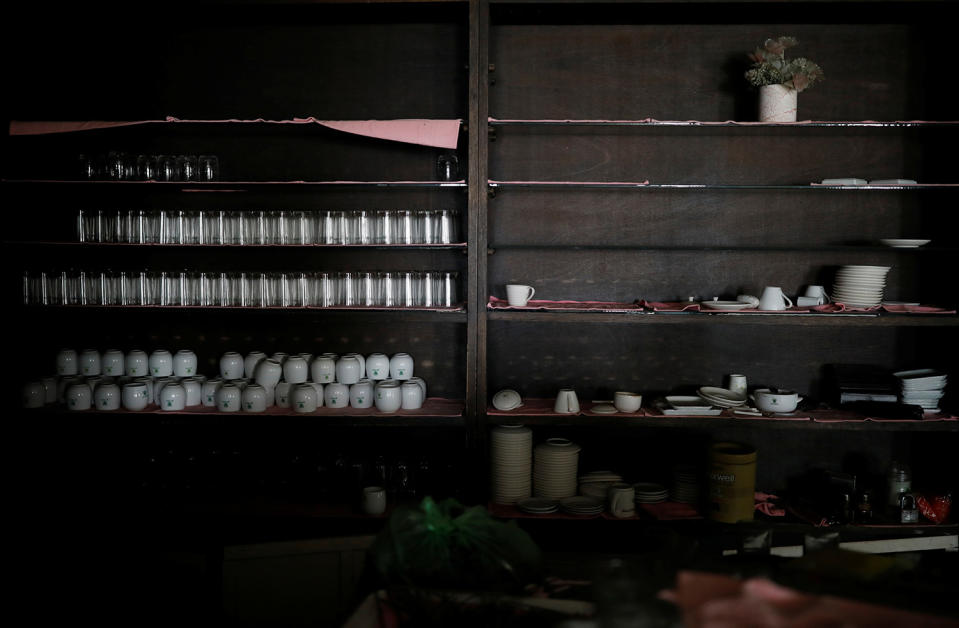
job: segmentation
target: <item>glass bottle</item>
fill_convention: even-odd
[[[911,492],[911,485],[912,479],[910,467],[906,463],[899,461],[892,461],[887,477],[888,481],[888,496],[887,505],[898,509],[900,505],[900,495]]]

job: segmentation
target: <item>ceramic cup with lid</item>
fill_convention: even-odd
[[[382,353],[373,353],[368,356],[366,360],[366,374],[369,379],[376,381],[388,379],[390,375],[390,362],[389,357]]]
[[[39,408],[45,406],[46,393],[46,389],[41,381],[37,380],[28,382],[23,386],[21,395],[22,407],[27,408]]]
[[[219,378],[212,378],[203,383],[201,395],[201,402],[204,407],[216,407],[216,395],[217,391],[223,384],[223,380]]]
[[[124,385],[121,392],[121,402],[123,407],[128,410],[135,411],[140,411],[145,409],[150,403],[146,383],[134,381]]]
[[[149,366],[149,359],[147,353],[141,350],[135,349],[126,354],[125,359],[125,369],[126,375],[133,377],[140,377],[150,375]]]
[[[184,349],[178,351],[173,357],[173,374],[179,377],[191,377],[197,374],[198,360],[196,354],[191,350]]]
[[[272,358],[268,358],[259,362],[256,367],[254,379],[256,383],[264,387],[274,388],[283,376],[283,365],[278,361]]]
[[[111,411],[118,410],[121,406],[121,389],[116,383],[106,383],[98,386],[94,393],[94,406],[97,410],[104,411]]]
[[[414,366],[413,358],[408,353],[398,353],[390,358],[390,378],[398,380],[408,380],[413,376]]]
[[[376,408],[381,412],[390,413],[398,411],[402,405],[402,392],[400,382],[396,380],[383,380],[376,385],[374,391]]]
[[[284,408],[291,408],[291,393],[294,385],[288,382],[282,381],[277,384],[274,390],[274,403],[277,407]]]
[[[122,351],[115,349],[105,351],[101,359],[101,366],[102,374],[112,376],[120,376],[125,374],[125,357]]]
[[[255,350],[248,353],[244,360],[244,377],[251,378],[255,377],[255,369],[259,361],[266,359],[267,355],[261,351]]]
[[[336,361],[333,357],[326,355],[321,355],[313,360],[311,367],[311,380],[316,383],[327,384],[336,380]]]
[[[61,349],[56,356],[56,367],[57,375],[62,376],[70,376],[77,375],[79,367],[78,360],[78,355],[76,351],[72,349]]]
[[[255,413],[264,412],[267,407],[267,396],[265,388],[258,384],[252,384],[242,391],[242,408],[244,412],[251,412]]]
[[[294,386],[291,394],[291,404],[295,412],[302,413],[310,413],[316,411],[318,406],[316,389],[310,384],[305,383],[303,384],[298,384]]]
[[[164,349],[157,349],[150,354],[149,359],[149,374],[155,377],[163,377],[173,375],[173,357],[169,351]]]
[[[240,387],[232,383],[225,383],[217,389],[216,396],[216,407],[219,412],[237,412],[241,410],[242,395],[242,391]]]
[[[350,406],[356,408],[371,408],[374,404],[374,383],[368,379],[361,379],[360,381],[350,386]]]
[[[98,350],[94,349],[86,349],[79,355],[78,362],[80,374],[87,376],[93,376],[101,374],[102,365],[101,356]]]
[[[77,411],[90,410],[92,403],[92,393],[90,387],[84,382],[70,384],[65,393],[66,401],[68,409]]]
[[[418,383],[410,381],[404,381],[401,386],[402,401],[401,402],[401,408],[407,410],[418,409],[422,407],[423,401],[423,389]]]
[[[349,406],[350,402],[350,386],[341,382],[334,382],[324,386],[324,402],[326,407],[333,408],[345,408]]]
[[[336,381],[343,384],[350,385],[358,382],[361,377],[360,362],[355,356],[345,355],[336,362]]]
[[[309,378],[309,365],[305,358],[298,356],[291,356],[282,364],[283,379],[287,382],[294,384],[305,383]]]
[[[185,409],[186,405],[186,391],[182,384],[177,381],[173,381],[165,384],[159,392],[159,401],[160,409],[164,411],[181,411]]]
[[[202,389],[203,385],[197,378],[190,377],[188,378],[184,378],[180,383],[184,388],[186,395],[185,403],[186,407],[194,407],[202,405],[203,399]]]
[[[221,377],[225,380],[235,380],[243,377],[245,365],[243,356],[236,352],[225,352],[219,361],[220,373]]]

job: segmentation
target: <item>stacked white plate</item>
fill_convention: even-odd
[[[633,485],[634,489],[634,499],[635,503],[640,504],[647,503],[645,504],[661,503],[667,500],[668,495],[668,491],[666,487],[660,484],[648,482],[640,482]]]
[[[713,406],[721,408],[731,408],[745,405],[746,401],[746,396],[735,393],[729,389],[707,386],[703,386],[697,391],[699,396],[706,400]]]
[[[721,408],[714,408],[712,403],[697,395],[693,396],[674,396],[665,397],[667,405],[660,408],[664,415],[695,416],[714,416],[721,413]]]
[[[940,412],[939,401],[944,395],[944,390],[947,383],[947,375],[929,368],[907,371],[901,371],[893,374],[900,379],[901,391],[901,401],[905,404],[921,406],[925,412],[931,413]]]
[[[670,491],[671,500],[676,502],[688,504],[698,504],[700,499],[700,485],[697,471],[695,467],[691,465],[677,465],[673,469]]]
[[[621,475],[608,471],[593,471],[579,477],[579,494],[606,502],[608,498],[608,489],[610,485],[617,483],[621,483],[623,480]]]
[[[601,514],[605,509],[605,502],[590,497],[582,496],[573,496],[564,498],[559,500],[560,507],[566,514],[581,515],[592,515]]]
[[[516,506],[523,512],[530,514],[547,514],[555,512],[559,509],[559,501],[542,498],[529,497],[516,502]]]
[[[578,445],[566,439],[560,438],[550,438],[546,442],[536,446],[534,450],[533,487],[535,496],[553,499],[559,499],[575,496],[577,492],[578,455],[581,449]]]
[[[493,502],[499,504],[513,504],[522,499],[530,497],[532,482],[532,431],[520,425],[503,425],[492,428],[490,437],[491,463],[491,493]]]
[[[848,265],[840,267],[837,272],[832,291],[832,300],[854,307],[866,308],[878,306],[882,303],[887,274],[891,267],[883,266]]]

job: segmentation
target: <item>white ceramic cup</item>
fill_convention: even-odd
[[[350,385],[358,382],[361,377],[360,362],[353,356],[345,355],[336,362],[336,381],[343,384]]]
[[[402,399],[401,408],[405,410],[421,409],[423,402],[423,395],[422,388],[417,382],[405,381],[401,386]]]
[[[288,382],[279,382],[274,390],[274,403],[277,407],[284,408],[291,408],[291,393],[294,385]]]
[[[308,365],[312,364],[313,358],[313,354],[306,352],[302,352],[296,355],[299,355],[297,356],[302,358],[306,361]]]
[[[408,353],[397,353],[390,358],[390,378],[398,380],[408,380],[413,376],[414,368],[414,360]]]
[[[57,402],[57,378],[53,376],[47,376],[40,379],[44,387],[45,391],[45,404],[52,404]]]
[[[133,411],[140,411],[145,409],[150,403],[146,383],[133,381],[124,385],[121,392],[121,401],[123,408]]]
[[[149,358],[145,351],[135,349],[127,353],[125,357],[125,372],[127,376],[135,377],[150,376],[149,365]]]
[[[291,395],[292,406],[295,412],[302,413],[310,413],[316,411],[318,406],[317,401],[317,393],[314,387],[309,384],[298,384],[293,387]]]
[[[313,360],[311,367],[311,380],[316,383],[325,384],[332,383],[336,378],[336,360],[330,356],[322,355]]]
[[[366,376],[371,380],[376,381],[388,379],[390,375],[390,361],[389,357],[381,353],[373,353],[368,356],[366,360]]]
[[[262,385],[256,384],[252,384],[242,391],[241,400],[243,412],[250,412],[254,413],[265,412],[267,405],[267,396],[266,391]]]
[[[402,405],[402,391],[399,382],[389,380],[385,380],[380,382],[376,385],[374,394],[376,407],[380,412],[391,413],[398,411]]]
[[[780,287],[766,286],[763,291],[758,307],[759,310],[768,311],[781,311],[793,306],[793,302],[783,293]]]
[[[232,383],[225,383],[219,387],[216,393],[216,407],[219,412],[237,412],[241,410],[242,395],[242,391],[240,387]]]
[[[39,408],[45,406],[46,392],[44,384],[39,380],[27,382],[23,387],[21,396],[22,402],[22,407],[27,408]]]
[[[266,387],[274,388],[280,380],[283,374],[283,365],[278,361],[272,358],[268,358],[259,362],[256,367],[254,379],[257,384]]]
[[[78,366],[80,375],[91,376],[100,375],[101,371],[101,354],[95,349],[86,349],[78,356]]]
[[[635,490],[632,485],[623,483],[616,483],[609,486],[607,495],[608,499],[610,513],[615,517],[620,518],[629,518],[635,516]]]
[[[223,380],[219,378],[213,378],[203,383],[202,388],[202,405],[206,407],[216,407],[216,395],[217,391],[223,384]]]
[[[180,382],[184,389],[186,394],[185,407],[194,407],[202,405],[203,399],[203,385],[198,379],[190,377],[184,379]]]
[[[159,393],[159,404],[162,411],[181,411],[185,409],[186,405],[186,391],[181,383],[174,381],[165,384]]]
[[[125,357],[122,351],[114,349],[105,351],[101,359],[101,368],[102,374],[112,376],[121,376],[125,374]]]
[[[164,349],[157,349],[150,354],[149,359],[149,374],[154,377],[163,377],[173,375],[173,358],[170,352]]]
[[[423,394],[423,399],[424,403],[428,397],[427,392],[427,386],[425,380],[419,377],[412,377],[408,380],[417,383],[421,387]]]
[[[830,298],[822,285],[808,285],[804,296],[814,298],[818,300],[819,305],[830,302]]]
[[[510,306],[521,307],[525,307],[530,299],[535,295],[535,290],[532,286],[513,284],[506,285],[507,299]]]
[[[380,515],[385,512],[387,503],[386,492],[385,487],[375,486],[368,486],[363,489],[362,504],[363,512],[369,515]]]
[[[244,377],[253,378],[255,374],[255,369],[258,362],[267,358],[267,356],[264,352],[255,350],[248,353],[244,360]]]
[[[324,402],[326,407],[333,408],[345,408],[349,406],[350,402],[350,387],[346,383],[338,382],[328,384],[324,388]]]
[[[121,406],[121,389],[116,383],[106,383],[98,386],[94,393],[94,407],[100,411],[111,411],[118,410]]]
[[[92,393],[90,387],[84,382],[71,384],[67,389],[65,393],[67,406],[70,410],[81,411],[90,409],[92,402]]]
[[[198,360],[196,354],[191,350],[184,349],[178,351],[173,357],[173,374],[179,377],[192,377],[197,374]]]
[[[558,394],[554,406],[554,412],[564,414],[578,413],[580,410],[578,399],[574,389],[568,388],[566,389],[561,389]]]
[[[149,376],[143,376],[141,377],[137,377],[132,380],[135,383],[142,383],[145,387],[147,395],[147,403],[150,404],[156,403],[155,382],[153,378]]]
[[[372,381],[368,379],[362,379],[350,387],[350,406],[356,408],[371,408],[374,404],[374,385]]]
[[[743,374],[729,374],[729,380],[728,389],[739,397],[745,398],[747,393],[747,377]]]
[[[269,358],[278,362],[282,365],[288,358],[289,354],[285,352],[276,352]]]
[[[221,377],[225,380],[235,380],[243,377],[245,365],[243,356],[236,352],[226,352],[220,359],[219,364]]]
[[[642,395],[638,393],[626,391],[617,391],[614,395],[614,406],[618,411],[626,413],[634,413],[640,410],[642,400]]]
[[[325,394],[324,393],[324,385],[314,382],[307,382],[307,384],[313,387],[316,392],[317,396],[317,408],[323,407]]]
[[[85,383],[90,387],[91,393],[95,392],[96,388],[103,382],[103,378],[98,375],[96,376],[90,376],[85,379]]]
[[[79,367],[78,360],[78,355],[76,351],[72,349],[61,349],[56,356],[56,367],[57,375],[62,376],[70,376],[77,375]]]
[[[85,382],[85,378],[79,375],[60,377],[57,384],[57,402],[61,404],[66,404],[66,391],[73,384]]]
[[[174,383],[178,383],[179,379],[173,376],[169,376],[167,377],[155,378],[153,385],[153,402],[160,405],[162,397],[161,397],[163,388],[169,384]]]
[[[283,378],[286,382],[293,384],[305,383],[309,378],[310,369],[309,364],[305,359],[299,356],[291,356],[282,364]]]
[[[361,354],[352,352],[344,355],[344,357],[351,357],[356,359],[359,363],[360,368],[359,375],[359,379],[363,379],[366,375],[366,358]]]

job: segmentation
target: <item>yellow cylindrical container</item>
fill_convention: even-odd
[[[753,519],[757,452],[755,448],[747,444],[732,442],[719,442],[711,445],[709,451],[708,491],[709,497],[708,515],[710,519],[721,522],[730,523]]]

